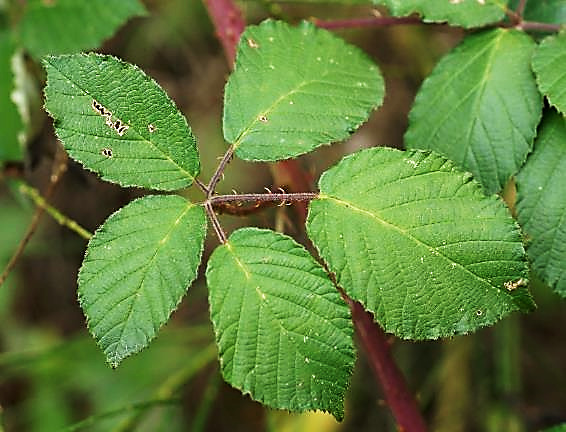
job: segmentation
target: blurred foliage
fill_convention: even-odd
[[[7,282],[0,289],[0,431],[168,431],[393,431],[397,429],[361,350],[347,397],[345,422],[338,424],[327,414],[290,415],[284,412],[267,411],[224,383],[219,376],[202,273],[166,327],[148,349],[125,361],[118,370],[111,370],[88,333],[76,297],[76,277],[85,247],[84,240],[44,216],[38,231]],[[434,431],[538,431],[566,421],[566,383],[564,331],[566,327],[566,306],[545,286],[535,283],[532,290],[540,309],[529,315],[509,319],[490,329],[444,341],[415,343],[395,341],[394,352]],[[149,16],[133,19],[99,50],[137,64],[163,86],[188,118],[198,141],[203,169],[201,179],[208,180],[225,148],[220,126],[224,85],[229,69],[202,3],[196,0],[144,0]],[[350,140],[319,150],[298,160],[313,179],[345,155],[361,148],[382,145],[401,147],[410,106],[420,83],[442,55],[460,40],[463,31],[442,26],[402,26],[336,32],[374,57],[385,75],[387,92],[384,105]],[[72,162],[49,203],[91,231],[118,208],[144,192],[137,189],[123,189],[101,181]],[[24,161],[15,173],[43,192],[46,188],[57,143],[45,114],[38,108],[32,116],[36,132],[27,136]],[[11,187],[5,176],[0,178],[0,269],[4,267],[23,236],[34,208]],[[256,23],[269,14],[294,22],[313,16],[323,19],[369,16],[369,9],[361,6],[277,4],[270,1],[241,2],[249,23]],[[274,185],[268,165],[233,160],[218,191],[257,192]],[[277,207],[244,217],[222,216],[222,223],[228,232],[241,225],[276,226],[300,240],[304,238],[292,207]],[[22,64],[39,89],[44,72],[22,55]],[[25,0],[0,0],[0,39],[13,18],[5,15],[6,5]],[[0,92],[15,85],[0,71]],[[217,243],[211,237],[205,251],[205,261]],[[194,187],[185,193],[196,200],[202,196]],[[1,99],[0,114],[9,106]],[[7,144],[0,132],[2,150]]]

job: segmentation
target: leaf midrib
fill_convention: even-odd
[[[136,294],[142,291],[147,273],[155,260],[161,249],[168,244],[168,240],[171,234],[179,224],[177,221],[180,221],[195,205],[187,201],[186,207],[172,224],[170,228],[161,240],[157,242],[157,247],[154,253],[147,263],[143,268],[143,276],[134,294]],[[115,347],[121,344],[123,340],[123,336],[128,323],[133,313],[134,307],[138,300],[134,299],[131,303],[126,316],[122,321],[123,325],[120,331],[119,341],[114,344]],[[114,348],[113,353],[115,358],[117,358],[118,352]],[[155,323],[152,322],[155,332]],[[118,361],[122,359],[124,357],[120,357]]]
[[[418,245],[423,246],[429,250],[433,256],[441,256],[451,264],[454,267],[460,268],[481,282],[486,284],[491,288],[500,289],[493,285],[487,280],[477,275],[458,262],[454,261],[449,257],[442,253],[442,251],[428,244],[413,236],[406,230],[399,226],[387,221],[375,213],[357,206],[352,203],[320,192],[318,200],[327,200],[332,201],[339,205],[370,217],[382,225],[399,233],[412,241]]]

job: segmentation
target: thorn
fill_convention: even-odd
[[[264,190],[268,192],[269,194],[273,194],[273,193],[268,187],[264,187]]]
[[[278,187],[278,192],[279,190],[281,194],[286,194],[286,192],[282,187]]]

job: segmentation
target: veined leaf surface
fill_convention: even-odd
[[[168,320],[196,276],[202,253],[206,228],[206,220],[203,208],[175,195],[149,196],[135,200],[109,217],[90,240],[78,278],[80,303],[87,318],[90,331],[105,354],[111,366],[116,367],[122,359],[145,348],[155,336],[159,328]]]
[[[196,141],[185,118],[158,84],[137,67],[110,56],[95,54],[77,54],[46,58],[44,62],[47,71],[46,108],[54,119],[56,132],[71,156],[89,169],[101,175],[103,179],[127,186],[137,186],[165,190],[174,190],[189,186],[200,169]]]
[[[532,64],[536,75],[539,88],[543,94],[547,97],[550,104],[557,108],[563,115],[566,115],[566,30],[558,35],[546,38],[537,48],[533,57]]]
[[[405,16],[414,13],[418,13],[422,18],[424,22],[446,22],[451,25],[460,26],[468,28],[481,26],[502,20],[505,16],[505,10],[508,0],[374,0],[374,4],[384,5],[388,7],[392,15],[399,16]]]
[[[86,1],[66,0],[47,1],[43,0],[28,0],[25,12],[19,25],[19,33],[23,44],[36,60],[47,54],[63,54],[98,48],[103,41],[113,35],[116,30],[132,17],[147,14],[144,6],[137,0],[90,0]]]
[[[459,46],[441,60],[419,90],[409,118],[409,128],[405,136],[407,148],[433,150],[456,162],[460,167],[473,173],[488,194],[500,191],[510,178],[522,166],[531,150],[542,109],[542,98],[537,88],[530,64],[535,44],[529,36],[519,31],[502,29],[494,29],[466,37]]]
[[[307,224],[308,234],[342,287],[350,297],[361,302],[387,331],[406,339],[429,339],[472,332],[480,327],[492,324],[511,311],[532,309],[533,302],[526,288],[528,270],[520,231],[503,202],[495,196],[486,197],[471,176],[456,169],[451,162],[436,154],[425,152],[405,152],[384,148],[372,148],[344,158],[340,163],[323,174],[319,182],[320,196],[311,202]]]
[[[208,263],[207,278],[209,289],[211,315],[219,351],[222,373],[226,381],[254,399],[274,408],[301,411],[318,409],[331,412],[338,420],[343,417],[343,399],[354,364],[353,332],[349,309],[323,269],[304,248],[287,236],[268,230],[245,228],[234,232],[226,243],[215,250]]]
[[[313,150],[321,145],[345,139],[367,120],[371,111],[381,104],[384,94],[384,83],[377,66],[360,50],[328,32],[306,22],[297,27],[292,27],[284,22],[268,20],[257,26],[248,26],[240,41],[235,68],[226,86],[225,93],[223,125],[225,139],[236,147],[236,156],[244,159],[270,161],[290,158]]]
[[[566,298],[566,195],[564,187],[566,183],[566,118],[553,111],[545,115],[539,134],[535,142],[535,150],[517,176],[517,211],[518,219],[526,233],[528,239],[527,248],[534,272],[560,295]]]

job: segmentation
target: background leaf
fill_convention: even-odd
[[[331,412],[338,420],[343,418],[343,400],[354,363],[354,355],[352,337],[353,332],[349,310],[323,269],[304,248],[288,237],[269,230],[246,228],[233,232],[227,243],[217,248],[210,258],[207,269],[211,314],[219,350],[222,373],[226,381],[254,399],[274,408],[301,411],[318,409]]]
[[[116,367],[122,359],[146,347],[176,307],[196,276],[201,257],[206,229],[206,220],[203,208],[175,195],[149,196],[135,200],[109,217],[90,240],[79,276],[79,296],[81,305],[87,318],[90,331],[105,354],[110,365]]]
[[[566,0],[531,0],[526,2],[526,5],[524,13],[524,17],[526,20],[558,24],[562,24],[566,22]],[[513,10],[517,8],[519,0],[512,0],[509,5]]]
[[[23,129],[23,123],[16,106],[13,102],[11,96],[14,89],[14,76],[12,70],[11,63],[15,48],[13,41],[9,33],[0,28],[0,162],[11,160],[20,160],[24,154],[18,140],[18,135]]]
[[[327,144],[346,138],[367,119],[371,111],[382,103],[384,92],[384,83],[377,66],[361,51],[326,31],[304,21],[299,27],[292,27],[283,22],[268,20],[257,26],[248,26],[240,41],[235,68],[226,86],[223,123],[225,139],[236,147],[236,155],[243,159],[271,161],[293,157],[310,151],[323,144]]]
[[[477,27],[502,20],[505,16],[505,9],[507,4],[507,0],[487,0],[483,1],[471,0],[374,0],[374,4],[384,5],[388,7],[392,15],[399,16],[405,16],[413,13],[417,13],[422,16],[424,22],[446,22],[452,25],[461,26],[466,28]]]
[[[189,186],[199,171],[199,162],[195,139],[185,118],[158,84],[136,67],[113,57],[94,54],[78,54],[45,58],[45,65],[48,75],[46,92],[46,108],[55,120],[56,132],[71,156],[87,168],[100,174],[103,179],[127,186],[138,186],[166,190],[173,190]]]
[[[19,25],[19,32],[22,44],[37,60],[46,54],[62,54],[97,48],[130,18],[147,14],[139,0],[90,0],[86,1],[66,0],[49,1],[41,0],[29,0],[24,14]]]
[[[533,303],[525,287],[528,271],[520,231],[502,201],[494,196],[486,197],[469,174],[458,171],[451,162],[433,153],[421,152],[406,152],[384,148],[371,148],[345,158],[336,166],[324,173],[320,180],[320,197],[311,202],[307,225],[309,236],[347,294],[364,305],[387,331],[407,339],[428,339],[471,332],[480,327],[492,324],[511,311],[532,309]]]
[[[406,146],[410,148],[434,150],[454,161],[462,168],[471,172],[489,194],[501,190],[508,180],[522,165],[531,150],[542,108],[542,100],[530,67],[534,43],[528,35],[515,30],[495,29],[469,36],[456,48],[441,60],[419,90],[409,118],[410,126],[405,136]]]
[[[517,212],[518,220],[528,236],[528,251],[533,269],[538,276],[561,296],[566,298],[566,221],[564,217],[566,213],[566,203],[564,189],[566,182],[566,119],[553,111],[546,115],[535,143],[535,150],[517,176]]]
[[[563,32],[558,35],[546,38],[537,48],[533,57],[532,64],[537,78],[537,82],[540,90],[548,99],[551,105],[556,107],[562,114],[566,114],[566,32]]]

